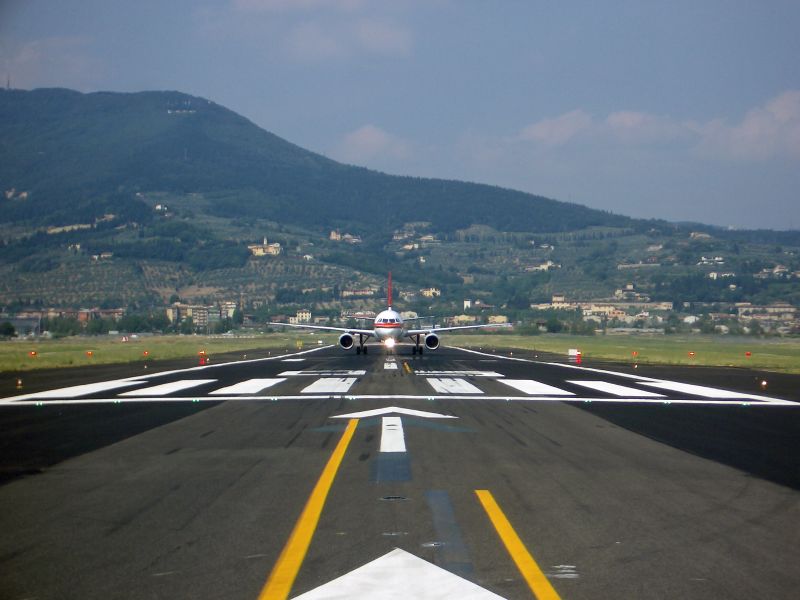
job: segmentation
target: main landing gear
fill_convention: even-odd
[[[415,338],[415,344],[412,348],[412,354],[423,354],[423,352],[424,346],[420,345],[420,335],[416,335]]]
[[[359,343],[357,347],[356,348],[356,353],[360,355],[363,351],[363,354],[367,354],[367,350],[368,350],[367,346],[365,345],[364,336],[359,334]]]

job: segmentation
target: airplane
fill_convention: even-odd
[[[388,291],[387,295],[388,307],[377,315],[374,320],[372,329],[362,328],[348,328],[307,324],[295,324],[271,322],[267,325],[342,332],[339,338],[338,343],[341,348],[348,350],[355,346],[357,354],[367,353],[366,341],[374,337],[386,348],[391,350],[404,338],[409,338],[413,343],[412,354],[422,354],[425,349],[432,351],[437,349],[440,344],[439,333],[448,331],[494,327],[506,327],[510,324],[488,324],[407,329],[406,322],[423,319],[428,317],[415,317],[404,320],[399,313],[392,308],[392,280],[390,271],[388,278]]]

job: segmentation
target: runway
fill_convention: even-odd
[[[560,364],[528,354],[479,352],[447,347],[418,357],[401,346],[395,356],[374,349],[365,357],[327,347],[289,355],[154,372],[118,373],[108,378],[69,382],[0,399],[4,470],[15,475],[0,489],[0,595],[4,598],[206,598],[311,597],[701,598],[793,598],[798,588],[800,406],[795,377],[767,392],[751,377],[673,369],[623,369],[605,365]],[[49,448],[53,466],[37,468],[36,455]]]

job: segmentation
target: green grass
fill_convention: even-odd
[[[764,339],[716,336],[577,336],[548,334],[539,336],[450,334],[443,337],[446,344],[476,348],[515,348],[555,353],[566,357],[569,348],[578,348],[586,360],[599,359],[631,363],[721,366],[745,367],[800,374],[800,339]],[[146,350],[150,361],[194,357],[204,349],[212,359],[216,355],[235,351],[258,350],[276,352],[296,349],[300,343],[306,349],[317,345],[320,338],[326,344],[336,343],[336,334],[292,332],[257,335],[253,338],[201,336],[165,336],[141,337],[123,343],[118,335],[112,338],[94,337],[34,341],[20,340],[0,342],[0,371],[26,371],[35,369],[144,361]],[[35,358],[30,356],[31,350],[37,353]],[[744,356],[747,351],[752,352],[750,357]]]
[[[578,348],[585,359],[599,359],[631,363],[720,366],[734,366],[792,373],[800,373],[800,340],[793,338],[762,339],[756,338],[692,335],[680,336],[577,336],[550,334],[535,336],[505,335],[461,335],[446,338],[446,343],[461,346],[491,348],[495,347],[527,349],[566,355],[569,348]],[[752,356],[745,356],[749,350]]]
[[[120,336],[108,337],[75,337],[56,340],[16,340],[0,342],[0,371],[26,371],[42,368],[51,368],[132,362],[148,360],[161,360],[194,357],[203,349],[212,360],[215,355],[234,351],[257,350],[278,352],[287,349],[294,350],[301,346],[306,349],[316,346],[319,339],[327,343],[335,343],[337,337],[313,331],[313,335],[299,332],[265,334],[251,337],[187,336],[150,336],[131,339],[123,343]],[[29,354],[36,351],[35,357]]]

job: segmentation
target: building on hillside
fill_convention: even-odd
[[[490,324],[503,324],[508,323],[508,317],[504,315],[492,315],[488,317],[487,322]]]
[[[263,239],[263,243],[259,244],[252,244],[247,246],[253,256],[278,256],[281,252],[281,244],[276,242],[274,243],[268,243],[266,235]]]
[[[421,293],[423,297],[429,298],[440,297],[441,295],[441,290],[434,287],[420,289],[420,293]]]

